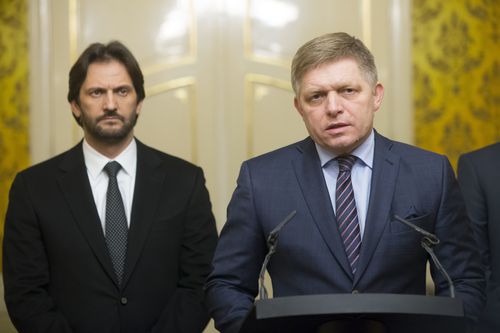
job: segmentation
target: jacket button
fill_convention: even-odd
[[[120,300],[120,302],[122,305],[126,305],[128,302],[127,298],[126,297],[122,297]]]

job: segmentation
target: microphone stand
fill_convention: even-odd
[[[295,215],[297,211],[294,210],[279,224],[269,233],[267,240],[268,252],[265,257],[263,264],[262,264],[259,276],[259,297],[262,301],[262,299],[268,299],[268,293],[264,283],[265,272],[268,264],[272,255],[276,252],[278,241],[279,232],[283,226],[291,220]]]
[[[424,249],[430,256],[433,262],[437,268],[445,278],[448,283],[451,298],[455,298],[455,291],[454,284],[447,272],[442,265],[439,260],[436,256],[432,248],[440,242],[439,238],[435,234],[430,233],[423,229],[400,217],[398,215],[394,215],[394,218],[398,221],[408,226],[424,236],[421,240],[421,245]]]

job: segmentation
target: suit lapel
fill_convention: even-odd
[[[68,205],[73,213],[74,218],[79,228],[87,240],[90,247],[93,251],[101,264],[105,272],[116,282],[116,278],[112,266],[111,260],[105,244],[105,240],[101,222],[96,209],[94,200],[87,173],[83,155],[82,142],[68,152],[59,167],[62,172],[58,182],[62,192],[67,201]]]
[[[336,221],[321,167],[319,158],[313,141],[309,137],[298,146],[302,152],[301,156],[293,162],[296,177],[303,193],[303,195],[312,217],[330,251],[347,274],[352,277],[352,272],[345,253],[340,235],[336,226]]]
[[[137,262],[149,232],[151,225],[155,219],[155,213],[157,210],[160,198],[165,198],[165,194],[162,192],[165,175],[160,167],[161,163],[160,159],[148,148],[136,139],[137,145],[137,166],[136,177],[130,224],[125,272],[123,280],[123,286],[126,285]]]
[[[389,216],[399,168],[399,157],[390,151],[392,144],[391,142],[377,133],[375,133],[374,164],[373,162],[372,182],[365,227],[361,249],[359,265],[354,282],[354,286],[358,282],[363,274],[366,270],[379,242],[383,232],[389,220]]]

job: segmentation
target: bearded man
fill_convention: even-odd
[[[11,320],[19,332],[83,333],[108,332],[201,332],[209,320],[204,306],[202,286],[208,273],[217,238],[215,223],[202,169],[185,161],[150,148],[134,138],[134,126],[140,113],[145,96],[143,75],[135,58],[123,44],[115,41],[106,45],[99,43],[92,44],[83,53],[70,70],[68,99],[74,117],[83,130],[84,138],[74,148],[19,173],[16,177],[11,188],[5,226],[3,266],[6,304]]]

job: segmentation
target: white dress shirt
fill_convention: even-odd
[[[106,194],[109,180],[107,173],[103,169],[106,164],[112,160],[101,154],[91,147],[84,138],[83,145],[83,151],[87,172],[95,203],[101,222],[104,233],[105,231]],[[124,205],[128,225],[130,228],[130,222],[132,205],[135,183],[137,160],[137,145],[134,138],[124,151],[113,160],[119,162],[122,167],[117,174],[117,181]]]
[[[370,194],[372,173],[374,150],[374,131],[372,131],[368,138],[350,154],[357,157],[356,161],[351,171],[351,177],[360,228],[361,237],[363,237],[365,226]],[[334,212],[336,208],[336,186],[339,169],[338,163],[335,159],[336,155],[316,144],[316,146],[322,167],[323,174],[326,182]]]

